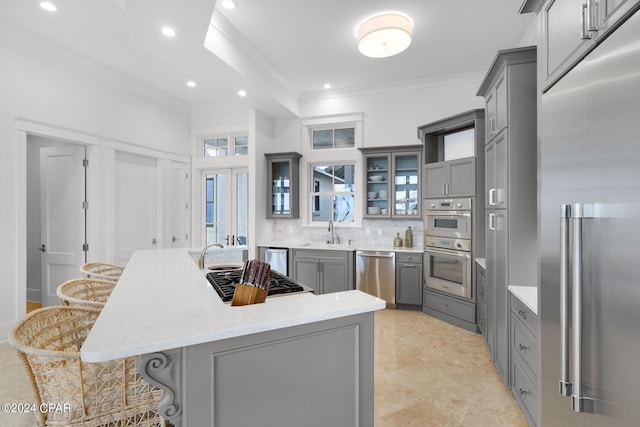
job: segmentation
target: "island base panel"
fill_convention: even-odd
[[[275,427],[301,425],[308,427],[342,426],[373,427],[374,372],[373,312],[361,314],[187,347],[184,401],[184,426],[223,426],[227,427],[257,425],[264,427]]]

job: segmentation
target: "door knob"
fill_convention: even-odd
[[[40,248],[38,249],[42,252],[46,252],[46,248],[45,244],[42,244]]]
[[[180,239],[174,236],[172,236],[172,242],[174,242],[174,243]]]
[[[155,238],[153,238],[151,243],[153,244],[151,245],[156,245],[158,242],[159,241]]]

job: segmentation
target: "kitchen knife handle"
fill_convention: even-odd
[[[570,237],[569,220],[571,216],[571,205],[567,204],[562,204],[560,223],[560,323],[561,345],[561,377],[559,382],[560,388],[560,394],[563,396],[570,396],[572,385],[570,381],[569,348],[568,319],[569,308],[568,305],[568,272],[570,268],[569,263],[569,243]]]

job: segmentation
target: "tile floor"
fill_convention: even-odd
[[[383,310],[375,314],[375,427],[399,427],[458,426],[465,427],[502,426],[527,427],[526,422],[509,389],[503,385],[497,372],[490,361],[481,335],[471,333],[418,312],[399,310]],[[20,361],[11,347],[3,342],[0,346],[0,402],[33,402],[32,392]],[[0,414],[0,427],[29,427],[35,425],[31,414]]]

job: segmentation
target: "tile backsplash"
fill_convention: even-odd
[[[423,248],[423,223],[421,219],[415,220],[370,220],[364,219],[361,227],[335,227],[335,233],[339,238],[341,243],[346,244],[351,240],[352,245],[359,249],[365,249],[369,246],[387,246],[392,247],[394,238],[398,232],[404,243],[406,229],[410,226],[413,232],[413,248]],[[257,244],[282,242],[283,246],[292,241],[308,241],[314,243],[326,243],[330,238],[330,233],[325,226],[321,227],[303,227],[301,221],[291,220],[271,220],[263,222],[264,226],[257,230]]]

